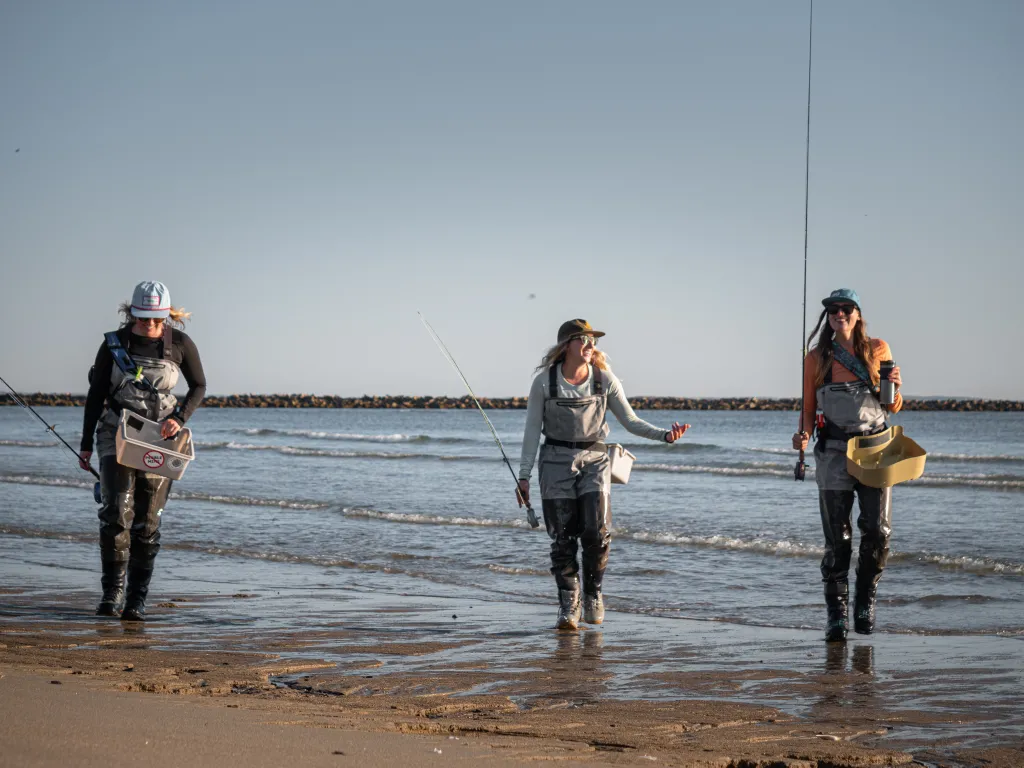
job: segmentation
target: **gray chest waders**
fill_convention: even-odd
[[[848,592],[848,574],[852,553],[851,517],[855,495],[859,503],[858,528],[861,534],[857,567],[854,627],[857,632],[868,634],[873,630],[876,588],[888,558],[891,529],[891,488],[872,488],[861,484],[847,472],[846,455],[847,442],[851,437],[878,433],[886,430],[886,413],[869,384],[863,381],[834,384],[829,370],[825,383],[817,390],[817,403],[825,415],[826,427],[821,430],[814,450],[816,479],[819,490],[819,507],[825,539],[825,553],[820,565],[829,615],[829,640],[845,638]]]
[[[551,569],[559,589],[560,609],[557,625],[561,628],[576,628],[581,612],[577,552],[582,542],[583,587],[586,611],[583,619],[594,624],[603,622],[601,586],[610,548],[610,526],[611,522],[609,461],[604,440],[609,431],[606,421],[607,397],[605,382],[597,369],[590,368],[590,395],[582,397],[559,397],[557,363],[550,368],[543,414],[542,432],[545,438],[539,457],[539,478],[546,529],[551,539]]]
[[[163,358],[128,357],[126,348],[116,349],[111,342],[121,340],[116,333],[108,335],[108,344],[115,359],[106,407],[97,428],[96,442],[100,466],[101,506],[99,510],[103,597],[97,610],[98,615],[122,617],[127,620],[143,620],[148,589],[160,543],[160,524],[163,510],[172,484],[170,479],[122,466],[116,460],[115,436],[121,410],[127,409],[151,419],[162,421],[173,412],[177,402],[171,391],[178,381],[180,373],[178,365],[171,358],[171,329],[166,327],[163,341]],[[149,383],[140,386],[142,379]]]

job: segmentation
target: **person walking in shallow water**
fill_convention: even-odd
[[[542,433],[545,439],[540,446],[539,477],[545,526],[552,541],[550,553],[552,570],[559,593],[559,610],[556,626],[560,629],[577,629],[581,616],[589,624],[602,624],[604,615],[602,584],[611,542],[610,469],[605,439],[609,432],[605,414],[608,408],[632,435],[672,443],[684,434],[690,425],[675,424],[668,430],[661,429],[637,417],[626,399],[621,383],[608,367],[606,356],[597,349],[597,339],[605,334],[592,328],[585,319],[572,319],[559,326],[556,344],[544,355],[530,391],[519,477],[520,507],[529,497],[529,483]],[[582,543],[583,596],[581,609],[578,549]]]
[[[848,573],[852,555],[851,514],[855,495],[859,501],[860,512],[857,523],[860,533],[854,606],[854,631],[869,635],[874,629],[877,585],[887,562],[891,529],[891,488],[874,488],[863,485],[847,472],[846,451],[850,438],[880,433],[887,429],[886,415],[902,409],[900,368],[895,366],[887,378],[895,384],[896,395],[894,404],[882,406],[878,394],[881,361],[893,359],[885,341],[868,337],[857,293],[850,289],[838,289],[821,302],[825,306],[807,344],[818,334],[816,343],[805,358],[803,383],[804,403],[799,432],[793,435],[793,449],[806,450],[819,410],[823,413],[823,425],[817,427],[817,440],[814,451],[816,480],[819,491],[819,507],[825,539],[825,551],[821,566],[827,610],[826,641],[845,641],[848,621]]]
[[[162,423],[161,434],[165,439],[173,438],[200,404],[206,390],[206,381],[196,344],[180,328],[191,315],[171,305],[168,289],[161,282],[145,281],[136,286],[131,304],[123,304],[120,309],[125,321],[119,330],[110,334],[97,353],[90,377],[90,387],[86,402],[80,454],[83,468],[87,468],[92,455],[94,430],[99,454],[101,498],[100,519],[101,584],[103,592],[96,614],[136,621],[144,621],[146,600],[160,541],[161,515],[171,487],[171,480],[118,464],[116,454],[115,438],[121,414],[124,409]],[[113,358],[118,343],[138,368],[132,372],[123,371]],[[181,374],[188,384],[188,392],[180,405],[172,392]]]

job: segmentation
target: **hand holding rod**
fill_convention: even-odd
[[[86,467],[91,474],[98,480],[101,479],[99,475],[76,450],[56,432],[55,425],[49,425],[32,407],[25,403],[22,397],[0,376],[0,381],[9,389],[15,402],[23,408],[29,411],[45,425],[47,431],[51,433],[79,459],[80,465]]]

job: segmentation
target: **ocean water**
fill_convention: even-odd
[[[243,566],[256,586],[272,586],[281,569],[308,568],[364,590],[399,593],[413,581],[422,592],[481,594],[492,600],[553,605],[555,596],[544,529],[531,530],[515,502],[512,481],[478,411],[200,409],[192,421],[198,456],[174,488],[163,518],[163,544],[153,591],[160,593],[160,569],[178,558],[201,564],[204,573]],[[772,412],[661,412],[640,414],[654,423],[689,422],[693,429],[674,446],[635,439],[612,420],[612,440],[624,443],[638,457],[629,485],[612,487],[613,545],[604,589],[611,610],[768,627],[820,628],[825,618],[818,565],[823,550],[812,461],[804,484],[792,480],[795,453],[788,447],[796,414]],[[879,589],[879,626],[885,633],[1024,636],[1024,536],[1019,518],[1024,501],[1024,413],[907,413],[894,419],[930,453],[924,478],[894,489],[892,555]],[[91,480],[33,417],[18,407],[0,408],[0,545],[42,553],[48,567],[91,568],[81,552],[98,537]],[[525,411],[497,411],[489,413],[517,470]],[[39,408],[41,415],[75,446],[80,439],[80,408]]]

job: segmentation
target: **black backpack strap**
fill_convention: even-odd
[[[146,391],[155,392],[155,388],[149,380],[141,375],[142,368],[136,364],[130,356],[127,345],[130,332],[123,341],[119,331],[107,332],[104,336],[106,344],[112,356],[115,365],[128,377],[122,385],[128,381],[134,385]]]
[[[556,399],[558,396],[556,376],[556,369],[557,363],[549,368],[548,388],[549,392],[549,399]]]

